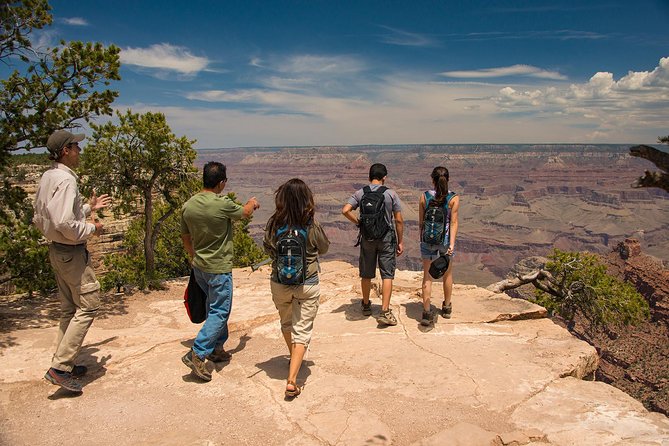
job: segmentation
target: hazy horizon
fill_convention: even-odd
[[[584,146],[607,147],[619,147],[639,145],[648,145],[655,146],[659,149],[667,148],[667,145],[656,141],[652,143],[637,142],[633,143],[596,143],[592,142],[574,143],[556,143],[552,142],[544,143],[539,142],[535,143],[404,143],[382,144],[335,144],[329,145],[325,144],[315,145],[290,145],[240,146],[218,147],[204,147],[194,149],[198,151],[235,150],[254,149],[304,149],[355,148],[368,148],[379,147],[386,148],[395,147],[400,148],[439,147],[443,146],[448,147],[492,147],[527,146],[531,147],[542,146],[561,146],[565,147]]]

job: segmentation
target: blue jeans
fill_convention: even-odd
[[[193,267],[195,277],[198,284],[205,292],[207,296],[207,317],[193,344],[193,350],[196,355],[202,359],[211,354],[215,348],[223,345],[228,340],[228,321],[231,310],[233,290],[232,273],[213,274],[201,271],[197,267]]]

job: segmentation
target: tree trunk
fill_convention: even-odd
[[[550,274],[546,271],[542,270],[537,270],[530,273],[507,279],[489,285],[486,289],[498,294],[511,289],[546,278]]]
[[[652,162],[664,172],[653,172],[646,170],[643,176],[639,177],[636,181],[631,184],[633,188],[648,187],[654,187],[663,189],[669,193],[669,153],[661,151],[650,146],[643,145],[639,145],[630,148],[630,155],[648,160]]]
[[[144,202],[145,224],[144,250],[145,260],[145,268],[146,276],[149,282],[153,280],[155,272],[155,261],[154,248],[155,240],[153,236],[153,203],[152,199],[151,188],[144,190]]]

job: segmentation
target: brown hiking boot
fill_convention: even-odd
[[[450,302],[447,306],[445,302],[443,302],[442,305],[442,311],[441,313],[443,318],[449,319],[451,318],[452,310],[452,305]]]
[[[377,317],[377,321],[380,325],[384,325],[393,326],[397,325],[397,321],[394,315],[393,314],[391,309],[386,310],[388,311],[382,311],[378,318]]]
[[[434,313],[431,309],[427,311],[423,310],[422,316],[420,322],[422,326],[430,326],[435,321],[435,317]]]
[[[362,312],[363,316],[370,316],[372,313],[371,301],[368,301],[366,304],[363,300],[361,303]]]
[[[205,358],[213,362],[223,362],[230,361],[232,355],[224,350],[223,346],[222,345],[220,346],[215,348],[215,350],[209,355]]]
[[[199,358],[191,349],[187,354],[182,357],[182,362],[191,369],[194,374],[201,379],[205,381],[211,381],[212,376],[205,364],[205,360]]]

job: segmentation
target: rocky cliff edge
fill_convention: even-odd
[[[56,330],[57,298],[46,300],[15,300],[2,303],[0,325],[0,445],[61,445],[74,443],[104,445],[433,445],[669,445],[669,420],[661,414],[650,412],[630,396],[606,384],[585,379],[597,368],[598,359],[595,350],[546,318],[544,309],[525,301],[496,295],[475,286],[455,285],[452,318],[426,328],[419,324],[422,309],[419,295],[421,272],[397,272],[392,305],[400,323],[394,327],[378,328],[375,320],[381,300],[373,296],[373,317],[362,317],[357,269],[341,261],[322,264],[322,303],[315,324],[313,341],[299,375],[304,392],[292,402],[282,398],[288,362],[268,284],[269,268],[252,273],[250,269],[236,270],[231,335],[226,348],[234,355],[230,363],[212,364],[213,380],[204,384],[193,377],[179,359],[191,345],[199,326],[189,323],[181,300],[186,280],[169,282],[167,291],[106,297],[102,313],[90,329],[79,360],[90,368],[82,395],[74,396],[51,385],[41,378],[49,365]],[[438,291],[434,302],[439,306],[442,296]]]

